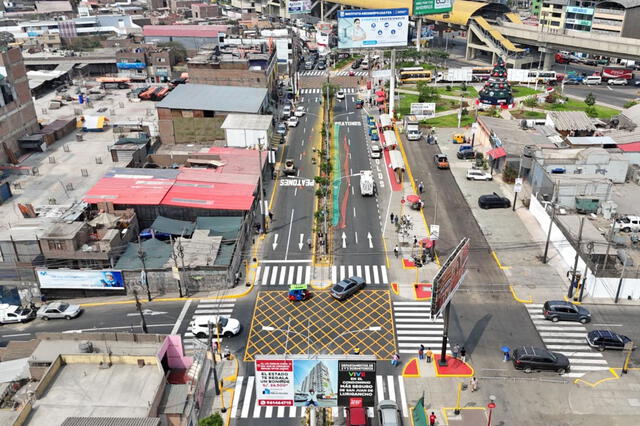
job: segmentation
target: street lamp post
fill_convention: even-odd
[[[494,395],[490,395],[489,397],[490,401],[487,406],[489,409],[488,423],[487,426],[491,426],[492,412],[493,410],[496,406],[495,401],[496,397]]]

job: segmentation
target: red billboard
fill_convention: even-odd
[[[459,244],[440,269],[433,281],[433,291],[431,303],[431,314],[433,318],[439,316],[450,301],[458,287],[462,284],[465,276],[469,253],[469,239],[465,238]]]

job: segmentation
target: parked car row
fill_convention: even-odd
[[[69,320],[75,318],[81,314],[82,308],[78,305],[61,302],[54,302],[40,306],[37,310],[35,307],[24,307],[15,305],[5,304],[0,304],[0,324],[23,323],[30,321],[36,318],[44,320],[55,319],[65,319]]]

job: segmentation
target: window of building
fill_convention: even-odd
[[[213,118],[214,116],[214,111],[207,110],[203,110],[203,117],[208,118]]]
[[[552,21],[551,24],[551,26],[559,27],[560,25],[561,24],[557,21]]]
[[[48,240],[48,246],[49,250],[64,250],[64,244],[62,241],[58,240]]]
[[[157,60],[158,63],[162,63],[166,62],[166,58],[162,57],[158,57]]]

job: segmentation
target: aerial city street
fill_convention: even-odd
[[[131,0],[117,1],[18,0],[0,3],[0,216],[0,425],[217,425],[476,426],[485,425],[634,425],[640,417],[640,173],[640,35],[633,21],[640,5],[625,1],[352,0],[348,1]]]

